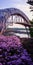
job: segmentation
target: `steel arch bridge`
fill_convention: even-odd
[[[4,26],[3,27],[1,33],[4,33],[4,30],[8,31],[6,32],[11,32],[9,31],[21,34],[25,34],[26,35],[27,33],[28,37],[30,35],[29,30],[30,25],[31,25],[29,21],[31,21],[29,19],[23,12],[16,8],[8,8],[6,9],[0,10],[0,22],[3,22],[2,24],[0,23],[0,25]],[[11,28],[8,29],[8,26],[13,26],[13,24],[14,22],[16,26],[18,27],[16,24],[18,24],[22,26],[21,30],[25,30],[21,32],[20,30],[19,32],[20,28],[18,28],[18,31],[16,27],[16,30],[12,28],[14,30],[9,29]],[[22,29],[23,27],[24,25],[24,29]],[[24,31],[25,31],[25,32],[24,33]]]

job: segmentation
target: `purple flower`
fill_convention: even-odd
[[[19,65],[23,64],[21,65],[26,65],[30,64],[28,65],[33,65],[33,63],[29,55],[26,50],[27,49],[22,48],[24,47],[22,46],[19,38],[15,36],[0,36],[0,54],[1,52],[0,56],[0,58],[1,56],[0,61],[4,63],[3,64],[4,65],[7,63],[7,65],[11,65],[15,64],[16,65],[21,64]],[[0,65],[2,65],[2,64],[1,62]],[[27,63],[28,64],[26,64],[26,63]]]
[[[0,63],[0,65],[2,65],[2,63]]]

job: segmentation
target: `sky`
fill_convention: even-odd
[[[29,10],[30,5],[26,3],[28,1],[26,0],[0,0],[0,9],[9,8],[17,8],[24,12],[26,14],[31,21],[33,18],[32,13],[33,15],[33,12],[30,12],[30,8]]]

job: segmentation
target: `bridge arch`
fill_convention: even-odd
[[[4,9],[2,12],[3,16],[5,20],[5,28],[7,29],[7,26],[6,25],[9,25],[11,20],[10,19],[12,16],[12,22],[10,23],[13,23],[13,17],[17,17],[16,16],[18,17],[14,19],[16,19],[20,17],[21,18],[25,21],[23,22],[22,20],[21,22],[18,20],[19,21],[15,23],[21,25],[22,28],[23,26],[25,30],[22,32],[21,33],[25,34],[29,34],[28,35],[30,38],[29,30],[30,24],[29,19],[23,12],[16,8],[7,8],[9,9]],[[15,31],[13,32],[17,32],[16,31],[19,33],[20,34],[19,32],[21,32],[16,30],[17,31],[13,30]],[[10,21],[9,22],[9,20],[10,20]],[[16,26],[17,26],[17,25],[16,24]],[[13,28],[12,27],[12,29],[13,29]],[[9,30],[9,29],[8,28],[8,30]],[[20,29],[19,28],[19,30],[20,30]],[[24,32],[25,31],[27,32]]]
[[[4,10],[4,14],[5,18],[7,18],[12,15],[19,15],[25,19],[26,21],[26,23],[27,21],[29,25],[29,22],[30,24],[29,19],[23,12],[16,8],[9,8]],[[6,15],[6,16],[5,17],[5,15]]]

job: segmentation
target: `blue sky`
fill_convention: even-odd
[[[0,9],[9,8],[14,8],[12,7],[20,9],[22,11],[27,15],[30,20],[32,20],[33,17],[32,14],[29,9],[29,5],[25,2],[27,2],[27,0],[0,0]]]
[[[25,4],[26,0],[0,0],[0,8],[3,8],[14,7],[15,4]]]

